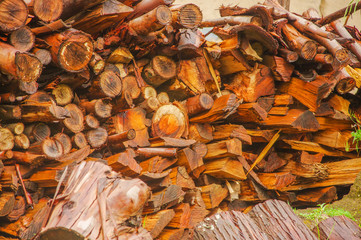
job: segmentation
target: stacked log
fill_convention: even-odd
[[[359,119],[359,90],[361,86],[360,51],[361,39],[357,30],[341,24],[336,19],[324,29],[319,26],[322,19],[302,17],[286,10],[273,0],[248,8],[220,7],[221,18],[202,22],[202,13],[195,4],[176,6],[170,0],[114,1],[52,1],[38,0],[24,1],[5,1],[0,7],[12,7],[18,15],[15,20],[11,11],[0,11],[6,21],[1,21],[0,61],[0,188],[0,234],[28,239],[41,230],[47,220],[55,219],[43,207],[64,185],[68,195],[74,194],[67,184],[83,185],[76,181],[72,183],[61,179],[65,168],[72,169],[91,160],[102,159],[123,179],[138,178],[148,185],[152,194],[142,206],[142,213],[133,215],[143,219],[132,223],[133,228],[143,234],[145,228],[154,239],[183,239],[205,217],[224,210],[243,210],[265,200],[273,198],[284,200],[295,206],[315,206],[320,203],[330,203],[346,188],[352,185],[361,168],[361,160],[357,158],[358,146],[352,134],[354,121]],[[212,42],[199,30],[204,27],[211,27],[219,42]],[[96,231],[78,232],[85,237],[97,239],[113,238],[100,234],[95,238]],[[70,225],[58,224],[53,220],[51,227],[72,232]],[[55,203],[54,209],[73,204],[60,198]],[[36,226],[24,224],[24,218],[31,219]],[[45,222],[36,222],[38,215],[48,218]],[[106,223],[98,224],[103,231]]]

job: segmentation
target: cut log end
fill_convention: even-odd
[[[116,75],[114,71],[107,70],[100,74],[99,78],[101,91],[108,97],[114,98],[120,94],[122,90],[122,83],[120,78]]]
[[[0,128],[0,151],[9,150],[11,150],[14,146],[14,136],[9,129],[5,128]]]
[[[62,227],[54,227],[56,228],[51,228],[44,231],[39,235],[39,239],[41,240],[45,240],[49,239],[58,240],[68,239],[77,240],[82,240],[86,239],[86,238],[77,232],[71,229],[69,229]]]
[[[58,84],[52,92],[53,96],[54,95],[56,103],[61,106],[64,106],[71,103],[73,99],[74,96],[73,91],[68,85],[62,84]]]
[[[303,58],[307,60],[311,60],[316,56],[317,52],[317,46],[315,42],[313,41],[309,41],[305,43],[300,52],[300,53],[302,57]]]
[[[84,117],[82,112],[77,105],[73,104],[69,104],[65,106],[65,109],[70,112],[70,117],[65,119],[63,122],[66,127],[71,131],[75,133],[77,133],[83,130],[84,128]]]
[[[16,69],[17,75],[19,80],[28,83],[36,81],[40,76],[42,71],[42,64],[39,59],[35,56],[31,54],[24,52],[25,53],[17,52],[15,57]]]
[[[72,139],[73,143],[75,146],[76,147],[80,149],[86,147],[88,144],[85,134],[84,134],[81,132],[79,132],[74,135]]]
[[[20,27],[24,26],[28,16],[28,13],[26,4],[21,0],[5,0],[0,2],[0,30],[4,31],[5,32],[10,32],[20,28]]]
[[[103,128],[98,128],[89,131],[86,133],[86,137],[90,145],[94,148],[98,148],[104,145],[108,137],[108,135],[107,131]]]
[[[34,4],[33,9],[35,15],[41,20],[45,22],[51,22],[58,19],[63,11],[63,1],[61,0],[34,0]]]
[[[33,48],[35,41],[35,36],[29,27],[25,26],[24,26],[15,31],[12,32],[10,36],[10,43],[18,50],[26,52]]]
[[[170,137],[179,138],[183,135],[186,127],[186,118],[183,112],[177,107],[173,105],[164,105],[158,109],[154,115],[152,121],[152,131],[154,136]]]
[[[49,138],[44,140],[42,145],[42,149],[47,158],[52,159],[56,159],[60,157],[64,154],[64,150],[63,146],[60,141],[59,141],[55,139]]]
[[[187,4],[184,6],[179,10],[178,21],[183,27],[192,29],[197,27],[201,24],[203,17],[202,13],[200,9],[197,5],[193,4]]]
[[[160,5],[156,10],[156,15],[157,19],[160,24],[165,25],[169,23],[171,18],[171,12],[168,7],[164,6],[166,5]]]
[[[86,67],[90,60],[92,56],[93,52],[93,43],[91,39],[88,35],[80,33],[76,33],[73,37],[68,40],[63,42],[60,47],[58,53],[58,60],[61,67],[67,71],[72,72],[78,72],[82,70]]]

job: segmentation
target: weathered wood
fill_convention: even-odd
[[[149,200],[143,210],[143,214],[147,214],[156,212],[161,210],[162,209],[166,209],[171,207],[181,202],[182,202],[185,193],[182,190],[180,186],[174,185],[170,185],[170,186],[165,189],[165,190],[158,192],[153,192],[151,199]]]
[[[344,216],[334,216],[336,217],[331,217],[319,223],[313,230],[313,232],[319,236],[319,239],[338,239],[343,240],[350,239],[355,240],[360,238],[361,236],[361,230],[359,226],[355,222],[348,218]]]
[[[246,179],[246,176],[243,169],[243,166],[238,160],[230,158],[224,158],[220,159],[214,160],[205,164],[205,172],[203,173],[213,176],[217,178],[224,179],[239,180]]]
[[[198,178],[199,176],[205,169],[202,156],[200,155],[195,151],[189,148],[183,148],[185,149],[178,150],[177,152],[177,156],[178,162],[177,160],[178,165],[183,166],[187,168],[188,173],[191,173],[194,177]]]
[[[209,185],[201,187],[202,197],[204,201],[205,205],[207,209],[211,209],[216,207],[220,204],[223,199],[227,197],[228,193],[228,190],[220,185],[214,184],[210,184],[212,185]]]
[[[107,158],[106,159],[108,163],[109,167],[110,165],[114,171],[116,171],[125,176],[133,177],[138,175],[141,173],[142,169],[138,164],[134,158],[135,157],[135,153],[132,149],[128,149],[124,152],[120,153],[114,155]]]
[[[197,5],[193,4],[185,4],[183,5],[175,5],[171,7],[170,8],[172,12],[172,25],[177,28],[187,28],[194,29],[196,28],[202,23],[203,15],[201,10]]]
[[[156,238],[163,230],[166,225],[171,221],[175,214],[174,210],[172,209],[166,209],[168,210],[163,210],[158,212],[154,214],[147,215],[144,219],[143,225],[145,226],[145,229],[149,231],[152,237],[152,238]]]

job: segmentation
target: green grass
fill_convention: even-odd
[[[355,219],[351,213],[350,212],[343,209],[337,208],[332,208],[325,204],[318,204],[319,208],[317,208],[307,213],[300,213],[302,212],[296,213],[300,216],[305,218],[309,220],[312,220],[318,222],[326,217],[343,216],[345,216],[355,221]]]

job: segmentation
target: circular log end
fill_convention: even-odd
[[[14,136],[10,130],[6,128],[0,128],[0,151],[11,150],[14,146]]]
[[[176,64],[173,60],[168,57],[164,56],[157,56],[152,59],[152,66],[156,73],[160,76],[165,79],[170,79],[176,76]]]
[[[130,129],[129,131],[128,129],[127,136],[128,140],[132,140],[135,139],[136,135],[136,131],[134,129]]]
[[[197,27],[201,24],[203,17],[202,11],[200,9],[197,5],[193,4],[186,4],[185,6],[181,8],[179,15],[179,19],[178,20],[180,24],[186,28],[190,28],[192,29]]]
[[[100,124],[97,118],[92,115],[93,114],[89,114],[85,116],[85,122],[88,127],[93,129],[98,128]]]
[[[19,134],[21,135],[16,135],[15,138],[14,143],[15,141],[15,147],[22,149],[28,149],[30,145],[30,141],[28,137],[24,134]]]
[[[36,49],[34,52],[35,55],[40,61],[43,65],[47,65],[50,64],[52,59],[50,51],[49,51],[45,49]]]
[[[77,133],[83,130],[84,128],[84,117],[82,112],[77,105],[73,104],[69,104],[65,106],[65,109],[69,112],[70,116],[69,118],[64,119],[63,123],[69,130],[75,133]]]
[[[85,240],[85,237],[84,237],[76,231],[62,227],[54,227],[56,228],[51,228],[46,230],[41,233],[40,232],[39,239],[42,240],[50,240],[48,239],[57,240],[62,240],[66,239],[77,240]]]
[[[335,54],[335,58],[341,63],[345,63],[346,62],[350,59],[349,56],[349,52],[345,49],[344,48],[342,49],[337,50]]]
[[[208,110],[212,108],[214,101],[212,97],[208,94],[206,93],[202,93],[200,96],[200,103],[203,109]]]
[[[25,26],[23,26],[10,34],[10,43],[18,50],[26,52],[33,48],[35,41],[35,36],[34,34],[29,27]]]
[[[53,96],[54,95],[56,103],[61,106],[64,106],[71,103],[73,99],[74,96],[73,91],[68,85],[62,84],[58,84],[52,92]]]
[[[34,4],[33,9],[35,15],[41,20],[45,22],[51,22],[58,19],[62,13],[63,11],[63,1],[61,0],[34,0]]]
[[[31,137],[33,138],[33,142],[39,142],[44,140],[45,138],[50,137],[51,133],[51,130],[49,126],[43,123],[39,123],[35,125],[31,132],[29,137]]]
[[[96,115],[100,117],[101,118],[109,118],[111,116],[112,106],[111,102],[107,99],[97,99],[99,100],[94,100],[96,101],[95,106],[94,105]]]
[[[14,128],[13,132],[18,135],[23,133],[25,128],[25,125],[24,124],[20,122],[21,123],[17,123]]]
[[[16,30],[25,25],[28,15],[27,7],[23,0],[4,0],[0,2],[0,30],[6,32],[8,32]]]
[[[339,94],[344,94],[350,92],[356,85],[356,83],[354,79],[352,78],[346,78],[339,81],[336,86],[336,89]]]
[[[154,136],[180,138],[183,134],[185,130],[186,124],[186,119],[184,113],[177,107],[173,105],[163,105],[157,110],[153,117],[152,122],[152,132]]]
[[[109,70],[105,70],[104,72],[100,74],[99,78],[101,91],[107,96],[113,98],[121,94],[122,88],[122,83],[120,77],[113,71]]]
[[[59,49],[57,58],[60,65],[64,70],[71,72],[78,72],[83,70],[87,65],[91,59],[93,52],[93,47],[94,49],[93,43],[90,37],[83,33],[79,32],[74,34],[67,40],[62,43]]]
[[[313,41],[308,41],[302,46],[300,54],[302,58],[306,59],[307,60],[311,60],[316,56],[317,52],[317,44]]]
[[[162,25],[166,25],[170,23],[172,18],[171,10],[166,6],[165,5],[161,5],[157,7],[156,12],[156,16],[159,24],[160,23]]]
[[[15,56],[16,72],[17,76],[20,81],[26,82],[28,83],[36,81],[40,76],[42,71],[42,64],[38,58],[36,56],[26,52],[17,52]]]
[[[129,92],[131,98],[134,99],[138,98],[141,92],[140,88],[138,86],[136,78],[132,75],[129,75],[124,78],[123,77],[122,83],[123,87],[123,91]]]
[[[44,154],[45,154],[47,158],[51,159],[55,159],[61,157],[64,153],[64,149],[60,141],[57,140],[53,138],[48,138],[43,141],[42,148]]]
[[[92,148],[98,148],[104,145],[108,137],[108,135],[107,131],[103,128],[98,128],[89,131],[86,133],[86,137],[89,143]]]
[[[80,149],[86,147],[88,144],[85,134],[81,132],[78,133],[77,133],[73,136],[72,140],[76,148],[77,146]]]
[[[54,135],[54,138],[60,142],[62,144],[64,153],[65,154],[69,153],[71,151],[72,145],[70,137],[67,134],[63,133],[56,133],[58,134]]]

